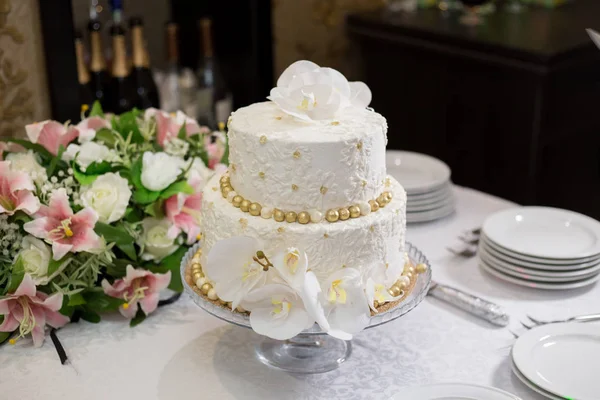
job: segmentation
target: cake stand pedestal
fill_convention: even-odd
[[[288,372],[306,374],[327,372],[335,369],[350,357],[352,350],[352,343],[325,334],[316,323],[313,327],[288,340],[282,341],[266,337],[255,346],[255,353],[258,360],[271,367]],[[417,280],[410,294],[396,306],[386,311],[371,316],[369,323],[365,329],[369,329],[394,320],[404,315],[416,307],[424,298],[429,290],[431,279],[431,270],[429,262],[419,249],[406,242],[406,250],[412,263],[416,265],[422,263],[427,265],[427,271],[418,275]],[[210,314],[229,323],[246,328],[251,328],[248,314],[235,312],[200,295],[189,285],[185,277],[187,268],[193,256],[199,248],[198,243],[188,251],[181,264],[181,274],[185,290],[199,307]]]

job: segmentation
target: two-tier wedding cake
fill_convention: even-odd
[[[193,260],[198,290],[211,300],[222,302],[239,311],[248,311],[253,329],[259,333],[278,339],[287,339],[316,323],[331,335],[346,339],[364,328],[370,315],[401,301],[416,281],[416,272],[404,254],[406,194],[401,185],[386,174],[385,149],[387,142],[387,126],[385,118],[367,107],[371,99],[370,89],[362,82],[349,82],[337,71],[306,61],[299,61],[290,66],[280,77],[267,102],[258,103],[236,110],[228,120],[229,168],[225,173],[212,179],[205,187],[202,203],[202,234],[201,251]]]

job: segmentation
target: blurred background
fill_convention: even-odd
[[[20,136],[26,123],[49,118],[78,121],[82,104],[100,100],[106,111],[118,113],[132,107],[161,107],[171,112],[180,109],[205,124],[215,127],[237,108],[265,99],[280,73],[295,60],[306,59],[338,69],[351,80],[364,80],[373,92],[372,106],[389,120],[389,148],[423,152],[444,160],[452,169],[454,182],[526,204],[559,206],[600,218],[600,52],[586,35],[585,28],[600,28],[600,1],[596,0],[386,0],[0,0],[0,136]]]

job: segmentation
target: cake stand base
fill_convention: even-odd
[[[257,345],[255,349],[258,359],[268,366],[292,373],[306,374],[327,372],[338,368],[351,355],[352,349],[351,342],[335,338],[327,335],[301,334],[289,340],[282,341],[266,338]]]

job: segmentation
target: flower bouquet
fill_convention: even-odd
[[[71,321],[99,322],[103,313],[118,310],[133,326],[144,320],[159,305],[159,292],[166,288],[181,293],[182,285],[178,272],[181,259],[190,245],[199,239],[202,187],[216,171],[226,168],[228,155],[224,126],[216,133],[180,112],[170,114],[156,109],[135,110],[119,115],[105,115],[97,102],[90,110],[82,106],[82,121],[76,125],[45,121],[25,126],[29,140],[7,139],[0,143],[0,343],[14,343],[31,333],[35,347],[43,343],[46,325],[56,329]]]

